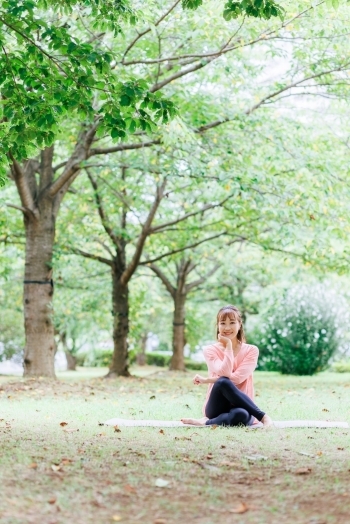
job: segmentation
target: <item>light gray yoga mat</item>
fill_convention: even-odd
[[[105,421],[103,425],[131,427],[193,427],[211,427],[209,426],[196,426],[184,424],[180,421],[145,420],[132,420],[116,418]],[[298,420],[294,420],[290,421],[274,421],[274,427],[279,428],[298,428],[305,427],[312,428],[310,427],[325,428],[349,428],[349,424],[346,422],[322,421]],[[262,427],[262,423],[260,423],[249,427],[252,429]]]

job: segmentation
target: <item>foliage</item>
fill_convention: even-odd
[[[349,316],[346,305],[342,303],[337,293],[332,292],[322,285],[314,286],[295,286],[285,291],[281,297],[274,296],[274,300],[266,314],[266,318],[261,329],[260,336],[256,336],[256,342],[260,349],[259,368],[279,372],[284,374],[311,375],[327,368],[330,359],[340,347]]]
[[[153,365],[162,367],[166,367],[170,365],[171,355],[167,355],[163,353],[152,352],[146,354],[146,363],[149,365]]]
[[[334,371],[338,373],[350,373],[350,360],[341,360],[332,363],[332,368],[331,366],[332,371]]]

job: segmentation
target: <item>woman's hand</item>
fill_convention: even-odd
[[[232,342],[230,338],[222,336],[220,333],[218,336],[218,341],[224,345],[225,349],[232,349]]]
[[[204,384],[206,383],[206,378],[201,376],[202,375],[196,374],[194,378],[193,377],[193,382],[195,385]]]

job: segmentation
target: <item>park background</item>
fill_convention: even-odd
[[[256,379],[257,400],[275,420],[304,419],[349,421],[350,330],[349,325],[349,8],[346,2],[288,2],[281,7],[273,2],[143,2],[64,2],[5,2],[1,5],[2,28],[0,160],[3,185],[0,194],[0,358],[4,481],[8,484],[0,511],[5,522],[69,522],[73,515],[76,522],[179,522],[185,518],[195,522],[291,522],[348,522],[348,431],[304,429],[258,433],[246,429],[178,430],[99,428],[110,417],[171,419],[200,414],[205,391],[191,386],[192,372],[205,373],[201,349],[215,339],[215,317],[220,306],[231,303],[242,310],[248,342],[259,346],[260,354]],[[64,372],[64,354],[71,370]]]

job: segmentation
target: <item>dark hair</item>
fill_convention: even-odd
[[[240,328],[237,334],[237,339],[240,343],[244,343],[246,340],[242,320],[242,316],[238,308],[232,305],[226,305],[220,309],[217,315],[216,325],[217,337],[219,333],[218,325],[221,320],[225,320],[228,317],[239,322],[240,324]]]

